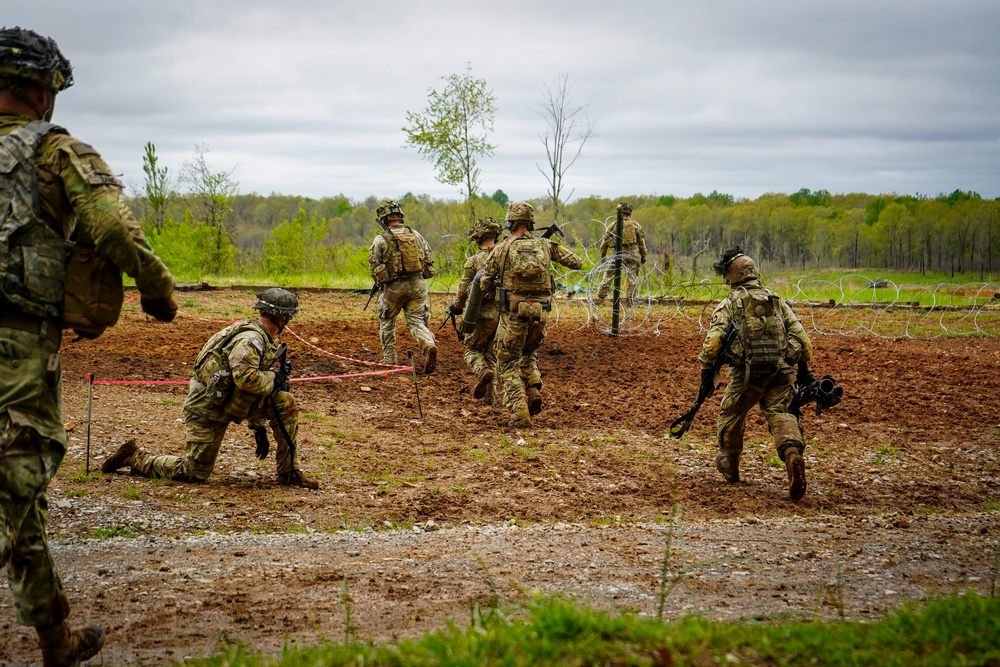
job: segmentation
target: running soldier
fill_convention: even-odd
[[[104,643],[104,630],[92,625],[74,630],[66,623],[70,606],[48,548],[46,534],[47,501],[46,490],[66,454],[67,438],[63,420],[60,346],[63,327],[74,328],[83,336],[93,338],[116,319],[121,302],[120,269],[135,279],[142,309],[158,320],[171,321],[178,310],[172,296],[175,281],[161,260],[157,258],[126,204],[121,184],[97,151],[50,122],[57,94],[73,84],[72,67],[53,40],[23,28],[0,29],[0,189],[3,206],[0,215],[0,402],[0,565],[6,566],[17,622],[37,629],[44,667],[76,665],[97,655]],[[117,282],[117,303],[87,301],[90,290],[74,292],[80,280],[67,261],[67,247],[87,251],[90,266],[98,257]],[[80,329],[80,297],[85,305],[114,313],[94,329]]]
[[[385,201],[376,210],[376,221],[385,230],[374,239],[369,252],[369,272],[376,286],[381,290],[378,302],[379,329],[384,363],[397,364],[396,341],[396,318],[402,312],[413,337],[420,347],[424,358],[424,373],[431,374],[436,367],[437,351],[434,337],[428,326],[431,317],[426,279],[433,277],[435,273],[429,245],[420,234],[403,224],[404,215],[397,202]]]
[[[622,254],[621,261],[622,272],[627,281],[626,292],[626,299],[634,299],[636,292],[639,273],[647,258],[647,251],[643,229],[639,223],[631,219],[632,208],[630,204],[622,202],[617,205],[616,212],[621,212],[623,221],[621,245]],[[616,237],[617,215],[616,220],[609,225],[599,245],[601,259],[604,260],[609,251],[615,251],[617,235]],[[602,305],[607,295],[614,276],[614,265],[612,261],[607,266],[604,279],[599,289],[596,305]]]
[[[495,401],[495,387],[494,383],[496,362],[494,345],[499,319],[493,291],[482,295],[474,330],[463,337],[464,359],[477,379],[473,394],[474,398],[481,400],[485,405],[493,405]],[[491,217],[486,216],[475,223],[469,233],[469,238],[479,246],[479,250],[467,260],[464,266],[456,300],[449,308],[449,314],[459,316],[464,311],[472,282],[477,273],[484,268],[487,260],[501,233],[501,225]]]
[[[269,421],[276,444],[277,482],[282,485],[318,489],[318,482],[303,475],[297,465],[298,408],[289,388],[287,371],[281,367],[270,370],[279,355],[279,349],[274,339],[297,313],[298,300],[295,294],[280,288],[270,288],[260,293],[253,308],[261,313],[258,317],[231,324],[211,337],[196,357],[188,395],[183,406],[186,435],[186,456],[154,455],[137,447],[133,440],[127,442],[101,466],[104,473],[112,473],[128,465],[133,475],[192,482],[206,482],[213,470],[229,423],[246,420],[257,444],[256,458],[265,460],[270,448],[264,421]]]
[[[739,463],[743,445],[746,415],[755,403],[759,406],[767,422],[780,458],[785,464],[789,482],[789,497],[798,501],[806,491],[805,467],[803,458],[804,442],[797,418],[787,411],[794,395],[795,367],[799,361],[808,362],[812,356],[811,343],[798,317],[782,298],[761,285],[758,271],[752,259],[737,248],[726,252],[713,267],[730,287],[730,291],[713,313],[711,324],[698,359],[702,364],[702,383],[713,383],[712,366],[720,353],[731,324],[738,331],[729,349],[730,380],[722,398],[720,415],[717,425],[717,441],[720,450],[716,457],[716,467],[729,484],[739,483]]]
[[[534,209],[528,202],[514,202],[509,205],[506,220],[510,236],[495,247],[487,260],[480,284],[484,295],[496,291],[496,302],[500,317],[495,344],[497,367],[503,402],[512,417],[507,426],[522,428],[531,427],[531,417],[542,410],[542,381],[537,359],[537,351],[544,340],[546,327],[545,313],[551,310],[554,283],[549,268],[552,261],[572,269],[582,268],[581,259],[554,241],[534,235]]]

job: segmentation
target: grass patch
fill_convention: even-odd
[[[77,497],[81,497],[85,496],[88,492],[84,489],[74,489],[65,493],[66,497],[72,498]]]
[[[777,455],[772,455],[764,464],[770,467],[783,468],[785,464],[783,463]]]
[[[933,600],[924,605],[906,605],[882,621],[865,623],[833,621],[738,622],[722,623],[691,615],[669,624],[628,614],[618,615],[586,608],[571,600],[544,598],[514,610],[503,606],[482,609],[476,604],[465,627],[452,623],[448,628],[386,646],[359,641],[348,631],[343,642],[303,648],[286,647],[280,658],[254,654],[239,646],[222,646],[217,656],[185,663],[207,667],[350,665],[694,665],[723,664],[786,665],[985,665],[1000,661],[1000,647],[994,639],[1000,634],[1000,600],[972,594]]]
[[[84,539],[105,539],[117,537],[130,538],[138,537],[138,533],[133,531],[130,526],[116,525],[111,526],[96,528],[90,530],[84,534]]]
[[[69,480],[76,482],[96,481],[102,479],[102,473],[99,471],[93,471],[88,474],[82,469],[78,473],[71,476]]]
[[[995,512],[1000,511],[1000,499],[989,499],[981,503],[980,507],[981,511],[986,512]]]
[[[130,500],[140,500],[142,496],[143,490],[139,487],[132,484],[126,484],[120,492],[123,497]]]

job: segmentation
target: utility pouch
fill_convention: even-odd
[[[496,306],[499,312],[509,312],[510,308],[508,292],[504,287],[498,287],[496,291]]]
[[[537,321],[541,319],[543,310],[550,310],[545,307],[550,302],[531,301],[521,301],[517,304],[516,313],[519,318],[526,321],[531,320]]]
[[[74,330],[80,338],[94,339],[118,321],[124,299],[124,294],[121,269],[112,262],[98,255],[91,239],[83,233],[72,245],[65,268],[65,284],[63,308],[63,328]]]
[[[373,281],[379,286],[386,284],[389,280],[388,270],[385,264],[380,264],[375,267],[373,274]]]

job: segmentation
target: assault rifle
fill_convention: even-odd
[[[371,288],[368,292],[369,296],[363,309],[365,312],[375,294],[380,290],[378,284],[373,282],[373,286]]]
[[[801,408],[812,401],[816,401],[815,414],[818,418],[823,411],[833,407],[841,402],[843,394],[843,388],[837,385],[833,376],[828,374],[821,379],[817,379],[810,371],[806,362],[800,361],[798,365],[798,372],[796,380],[797,389],[787,411],[797,418],[801,417]]]
[[[734,322],[730,322],[722,347],[711,368],[711,377],[707,378],[705,373],[697,396],[688,412],[682,415],[671,424],[669,430],[670,436],[680,439],[690,427],[696,415],[704,401],[715,391],[717,385],[715,379],[728,359],[729,350],[739,331]]]
[[[285,425],[278,412],[272,392],[266,399],[273,414],[276,423],[289,448],[291,456],[294,458],[297,446],[293,439],[290,436]],[[287,345],[283,343],[279,346],[276,360],[279,369],[287,378],[291,376],[292,368],[292,361],[287,359]],[[290,387],[286,379],[284,386],[275,388],[284,391],[288,391]]]
[[[555,234],[564,237],[564,233],[562,231],[554,221],[551,225],[542,232],[541,237],[547,239],[551,238]]]

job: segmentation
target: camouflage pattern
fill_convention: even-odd
[[[644,232],[640,224],[625,215],[622,221],[629,220],[634,228],[636,243],[630,244],[622,243],[621,252],[622,275],[626,278],[625,284],[627,298],[634,298],[637,290],[637,279],[640,274],[642,264],[646,263],[647,251]],[[603,259],[610,250],[613,254],[616,244],[616,228],[617,220],[607,228],[598,248]],[[603,280],[599,288],[598,299],[604,299],[608,294],[614,279],[614,262],[608,262]]]
[[[531,229],[535,222],[534,209],[532,205],[526,202],[517,201],[511,203],[506,214],[505,219],[508,223],[521,222],[525,222]],[[513,225],[508,225],[509,228]]]
[[[509,311],[501,313],[494,346],[497,363],[497,375],[502,393],[503,402],[513,419],[528,418],[529,414],[526,393],[528,387],[541,388],[542,380],[537,361],[537,351],[544,341],[546,330],[545,312],[538,301],[551,298],[551,292],[544,294],[520,294],[516,292],[508,292]],[[505,260],[512,242],[522,235],[534,236],[530,231],[515,234],[498,244],[489,255],[481,280],[481,288],[485,294],[491,294],[498,286],[509,289],[512,282],[503,272],[507,264]],[[570,251],[550,239],[542,239],[545,243],[545,251],[551,260],[571,269],[582,268],[582,260]]]
[[[18,623],[36,626],[60,622],[68,616],[69,606],[60,580],[51,561],[45,536],[47,513],[46,489],[65,455],[67,439],[63,424],[59,348],[61,323],[56,319],[41,321],[36,332],[5,326],[0,314],[0,506],[0,564],[6,566]],[[174,281],[164,264],[156,257],[124,201],[121,185],[95,150],[68,134],[50,132],[42,142],[36,158],[42,212],[55,222],[67,240],[78,225],[94,238],[98,253],[114,262],[134,279],[144,296],[161,299],[173,293]],[[0,136],[31,122],[25,115],[0,114]]]
[[[494,292],[483,294],[475,327],[471,333],[466,335],[463,340],[463,357],[477,380],[483,377],[487,370],[496,370],[496,357],[494,349],[494,342],[499,322],[499,314],[496,307]],[[491,252],[491,248],[483,248],[469,258],[463,266],[462,275],[455,304],[460,309],[464,309],[472,281],[476,274],[483,269]],[[492,385],[483,401],[488,404],[493,404],[494,390]]]
[[[431,317],[427,284],[423,277],[418,276],[402,276],[385,284],[379,295],[378,308],[379,329],[384,362],[396,364],[398,357],[396,350],[396,320],[399,314],[403,313],[411,334],[422,352],[435,345],[435,337],[428,327]],[[380,267],[385,267],[390,260],[391,250],[383,233],[375,237],[369,252],[369,271],[374,281],[379,282],[376,276],[380,273]],[[430,248],[425,239],[416,231],[410,230],[415,235],[424,252],[424,257],[430,257]],[[402,233],[405,228],[400,225],[394,225],[389,228],[390,233]]]
[[[801,453],[805,447],[797,419],[786,411],[793,397],[796,363],[800,360],[809,361],[813,355],[811,343],[798,317],[783,299],[778,299],[787,340],[786,355],[770,372],[749,372],[745,366],[737,365],[729,370],[730,379],[722,399],[720,416],[717,425],[717,441],[720,451],[732,461],[737,462],[742,451],[746,415],[755,404],[759,405],[767,422],[780,458],[783,462],[790,447]],[[759,281],[751,280],[736,286],[716,308],[699,357],[703,368],[710,368],[721,351],[729,324],[734,319],[735,296],[743,291],[735,288],[763,289]],[[732,352],[738,359],[741,351],[735,348]]]
[[[757,268],[752,259],[746,255],[739,255],[731,261],[725,270],[724,279],[724,283],[734,286],[739,285],[752,280],[759,280],[760,276]]]
[[[274,371],[270,370],[277,354],[277,346],[269,331],[257,320],[252,319],[229,326],[247,328],[235,335],[223,349],[229,361],[235,390],[255,395],[247,419],[249,426],[254,429],[268,421],[276,443],[277,474],[287,473],[299,467],[274,417],[279,415],[293,441],[297,438],[298,412],[294,398],[289,392],[274,392]],[[208,388],[198,377],[192,377],[184,406],[186,438],[186,453],[184,458],[171,455],[154,455],[141,449],[130,462],[132,473],[143,476],[199,482],[207,481],[213,470],[223,438],[230,423],[239,420],[226,413],[225,407],[217,404]],[[272,410],[268,397],[273,397],[276,410]]]

